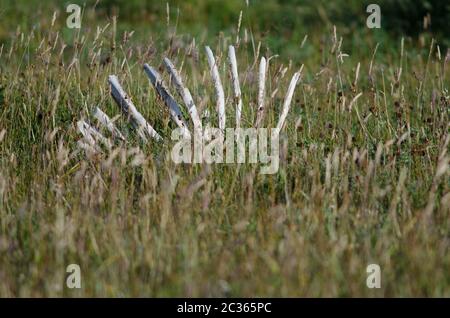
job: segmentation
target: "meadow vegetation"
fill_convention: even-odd
[[[448,30],[421,30],[412,35],[365,28],[365,8],[353,0],[341,8],[327,1],[307,2],[248,1],[213,2],[201,1],[147,2],[89,1],[85,3],[81,30],[67,29],[65,7],[60,1],[2,1],[0,8],[0,297],[82,296],[309,296],[450,296],[450,273],[449,88]],[[265,127],[276,126],[290,78],[304,65],[280,143],[280,170],[274,175],[258,175],[258,164],[174,164],[170,157],[172,143],[169,138],[175,126],[142,69],[145,62],[157,68],[169,84],[162,57],[169,57],[180,71],[185,84],[190,89],[200,113],[209,110],[211,123],[218,123],[214,91],[204,48],[207,44],[214,50],[225,92],[227,125],[233,126],[235,113],[227,55],[228,45],[236,46],[243,102],[242,127],[250,127],[256,118],[258,60],[265,55],[268,65]],[[97,105],[110,116],[127,139],[97,153],[86,152],[76,144],[82,138],[75,123],[82,118],[95,125],[92,113]],[[111,97],[108,76],[115,73],[141,113],[165,140],[143,143]],[[66,266],[73,263],[81,265],[82,289],[68,289],[65,284]],[[366,266],[373,263],[381,265],[382,280],[381,289],[366,288]],[[335,21],[331,11],[346,14]]]

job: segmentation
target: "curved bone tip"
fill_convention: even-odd
[[[148,63],[144,63],[143,67],[145,71],[146,70],[152,70],[152,68]]]

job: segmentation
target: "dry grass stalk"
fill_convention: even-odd
[[[93,116],[97,119],[99,123],[105,127],[114,137],[123,141],[127,140],[125,138],[120,131],[114,124],[107,114],[102,111],[99,107],[96,107],[94,111]]]

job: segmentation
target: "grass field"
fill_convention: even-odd
[[[346,7],[327,6],[328,1],[309,2],[304,8],[294,2],[231,1],[222,7],[217,1],[196,1],[154,2],[146,8],[144,2],[88,1],[84,7],[81,30],[66,27],[65,3],[58,1],[2,1],[0,8],[0,297],[161,296],[395,297],[414,296],[450,296],[450,238],[449,119],[450,111],[448,34],[425,32],[403,36],[380,29],[369,29],[365,26],[366,10],[355,1],[347,1],[348,12],[360,12],[335,21],[330,12],[346,12]],[[256,117],[258,63],[262,55],[268,59],[265,127],[275,127],[291,77],[304,65],[280,141],[280,170],[274,175],[260,175],[258,164],[176,164],[169,158],[173,143],[169,138],[174,125],[165,106],[157,97],[142,68],[144,62],[154,66],[170,82],[161,60],[167,55],[177,66],[201,113],[209,109],[212,125],[217,125],[216,101],[204,47],[208,44],[215,53],[225,93],[227,124],[233,128],[235,112],[226,51],[231,43],[236,49],[243,101],[242,126],[252,127]],[[112,118],[128,140],[94,154],[85,152],[76,144],[82,137],[75,125],[80,118],[95,124],[92,113],[96,105]],[[141,113],[165,139],[143,143],[111,97],[108,76],[115,73]],[[81,269],[81,289],[70,289],[66,285],[66,266],[77,263]],[[368,264],[381,265],[381,289],[371,289],[366,286]]]

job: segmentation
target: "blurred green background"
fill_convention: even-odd
[[[169,27],[176,28],[177,34],[188,34],[192,36],[213,39],[221,32],[229,34],[236,29],[241,9],[243,14],[241,31],[246,28],[250,34],[257,34],[271,50],[277,52],[282,49],[290,56],[296,55],[300,44],[305,35],[323,34],[331,30],[333,25],[337,26],[341,35],[352,38],[352,42],[346,44],[358,49],[360,45],[358,39],[372,37],[378,42],[394,39],[396,44],[401,36],[416,38],[424,34],[435,38],[441,47],[448,48],[450,41],[449,27],[450,15],[450,0],[337,0],[333,1],[323,0],[190,0],[151,1],[133,0],[72,0],[68,1],[48,0],[1,0],[0,13],[0,41],[6,41],[19,24],[22,28],[46,28],[39,21],[50,20],[48,17],[55,9],[58,13],[58,21],[63,25],[66,17],[65,8],[70,2],[82,5],[86,8],[83,27],[89,27],[94,19],[96,23],[109,20],[114,15],[118,15],[118,30],[135,30],[135,37],[143,38],[160,33],[167,28],[167,7],[169,7]],[[377,3],[381,9],[381,29],[367,29],[366,24],[367,15],[366,10],[369,3]],[[424,29],[424,18],[429,13],[431,17],[431,25]],[[86,11],[95,8],[95,14],[90,19]]]

